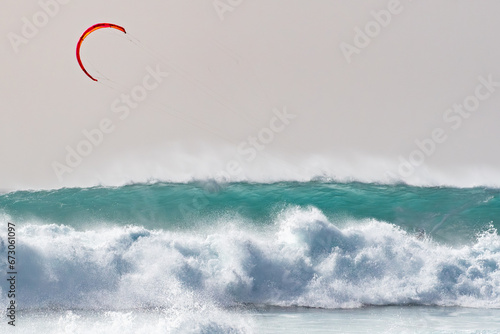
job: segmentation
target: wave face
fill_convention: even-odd
[[[38,192],[17,192],[0,196],[2,227],[8,220],[18,225],[17,240],[19,306],[24,309],[54,308],[118,310],[152,308],[213,312],[241,305],[297,306],[331,308],[354,308],[366,305],[437,305],[500,308],[500,238],[497,232],[500,206],[500,191],[491,189],[414,188],[405,186],[386,186],[352,183],[316,183],[240,184],[173,184],[133,185],[117,188],[68,189]],[[6,253],[6,232],[4,228],[0,233],[0,253]],[[0,257],[0,271],[7,272],[6,257]],[[6,296],[7,284],[0,282],[1,296]]]
[[[469,188],[415,187],[404,185],[384,185],[359,183],[297,182],[284,182],[268,184],[244,183],[218,183],[214,181],[183,184],[162,183],[150,184],[136,184],[120,187],[73,188],[43,191],[20,191],[0,195],[0,211],[19,223],[61,224],[84,229],[105,225],[136,225],[151,229],[173,230],[196,229],[213,224],[225,216],[239,219],[252,226],[274,225],[276,214],[290,206],[305,208],[310,206],[319,209],[333,224],[342,226],[346,221],[360,221],[371,219],[394,224],[407,231],[423,231],[436,240],[454,244],[460,241],[473,241],[478,232],[491,224],[498,229],[498,220],[500,216],[500,189],[482,188]]]

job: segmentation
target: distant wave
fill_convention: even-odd
[[[356,308],[365,305],[437,305],[500,308],[500,237],[493,227],[477,235],[471,244],[454,247],[441,245],[423,235],[408,233],[394,225],[376,220],[362,220],[340,228],[331,223],[321,211],[315,208],[290,207],[282,211],[269,226],[255,228],[235,219],[221,218],[218,225],[182,231],[170,231],[132,226],[104,227],[92,230],[78,230],[64,225],[50,224],[42,225],[24,224],[18,232],[18,272],[19,305],[25,309],[52,307],[74,309],[103,309],[114,310],[157,307],[174,308],[211,307],[216,308],[247,304],[333,308]],[[0,254],[5,252],[6,234],[1,231]],[[3,256],[0,260],[0,270],[6,272],[7,260]],[[0,284],[0,295],[5,296],[6,280]]]

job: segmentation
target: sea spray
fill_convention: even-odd
[[[169,308],[181,305],[211,305],[216,308],[248,304],[334,308],[348,308],[366,305],[404,305],[408,304],[485,307],[500,307],[500,239],[494,227],[479,235],[472,244],[453,247],[440,244],[429,238],[421,238],[392,224],[375,220],[349,221],[340,229],[316,208],[289,207],[275,217],[275,225],[250,228],[242,222],[219,222],[218,226],[203,230],[177,231],[151,230],[136,226],[114,227],[83,231],[62,225],[26,225],[18,231],[18,256],[24,260],[19,265],[19,304],[26,308],[59,307],[73,309],[109,309],[114,310],[158,307]],[[1,259],[0,269],[5,270],[7,263]],[[8,288],[2,282],[2,291]]]

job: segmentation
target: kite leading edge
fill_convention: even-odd
[[[86,75],[94,81],[98,81],[98,80],[91,76],[84,67],[80,57],[80,48],[82,43],[87,36],[93,32],[99,29],[104,28],[113,28],[122,31],[123,33],[127,33],[123,27],[114,24],[108,23],[98,23],[88,28],[82,35],[79,40],[77,44],[76,51],[76,55],[79,65]]]

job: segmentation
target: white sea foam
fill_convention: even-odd
[[[89,333],[104,334],[129,334],[192,333],[253,333],[253,323],[249,317],[239,314],[215,309],[193,310],[183,309],[185,310],[150,310],[104,311],[100,312],[76,310],[39,310],[26,313],[17,319],[16,333],[24,333],[31,334],[35,333],[54,334],[68,333],[75,334],[85,334]],[[1,317],[0,329],[4,328],[5,319]],[[5,325],[8,331],[13,329],[9,326]]]
[[[220,226],[211,230],[178,232],[154,231],[132,226],[88,231],[78,231],[70,227],[57,225],[26,225],[18,231],[19,306],[26,309],[53,307],[69,309],[97,309],[116,310],[157,307],[182,310],[213,309],[247,303],[286,306],[293,305],[328,308],[350,308],[365,305],[415,304],[468,306],[485,308],[500,307],[500,238],[493,228],[479,236],[475,243],[457,248],[440,245],[430,240],[418,238],[390,224],[377,221],[355,222],[340,230],[315,208],[305,209],[293,208],[283,212],[276,219],[275,226],[262,230],[249,230],[241,223],[224,221]],[[6,260],[1,258],[0,270],[6,271]],[[2,235],[2,252],[5,251],[6,235]],[[2,283],[2,297],[7,283]]]

